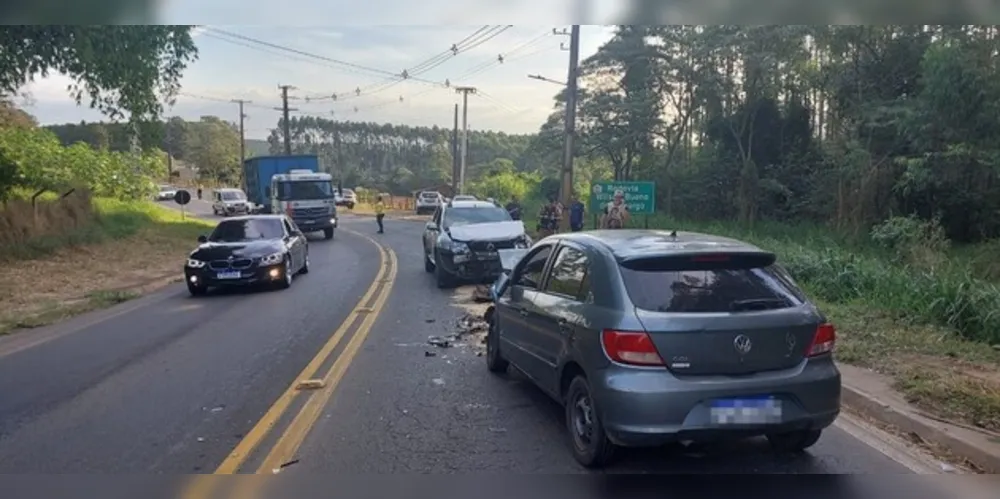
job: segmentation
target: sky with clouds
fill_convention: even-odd
[[[234,98],[253,101],[246,109],[248,138],[265,138],[280,116],[280,84],[294,85],[292,106],[299,109],[298,113],[337,119],[451,127],[455,103],[462,101],[453,88],[412,80],[394,83],[390,77],[310,57],[290,53],[221,34],[218,30],[393,74],[418,66],[476,32],[482,25],[363,26],[336,24],[344,12],[327,12],[317,7],[310,26],[253,25],[249,18],[246,25],[212,25],[195,31],[200,58],[186,70],[177,102],[166,114],[195,119],[204,115],[217,115],[234,122],[239,117]],[[469,97],[469,127],[515,133],[534,133],[552,111],[553,97],[559,89],[556,84],[527,78],[532,73],[556,80],[566,79],[568,54],[559,44],[568,44],[569,36],[553,34],[553,28],[564,29],[566,25],[516,25],[418,75],[419,79],[478,87],[482,94]],[[58,74],[29,84],[25,89],[31,96],[25,106],[43,124],[102,120],[100,112],[76,104],[67,96],[67,77]],[[192,23],[222,17],[223,8],[234,0],[219,0],[203,3],[173,1],[173,5],[197,7],[197,13],[181,8],[168,12],[163,22]],[[612,27],[583,26],[581,32],[581,59],[586,58],[611,36]],[[346,17],[363,18],[363,9]],[[281,17],[256,21],[281,22]],[[504,63],[492,62],[505,53]],[[353,91],[363,89],[360,96]]]

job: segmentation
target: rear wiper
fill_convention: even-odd
[[[786,306],[785,300],[773,298],[763,298],[759,299],[754,299],[738,300],[731,302],[730,307],[731,311],[741,311],[764,310],[779,308]]]

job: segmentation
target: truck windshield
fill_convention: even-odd
[[[330,180],[322,181],[311,181],[293,181],[279,182],[277,185],[277,193],[279,201],[298,200],[327,199],[334,197],[334,189]]]

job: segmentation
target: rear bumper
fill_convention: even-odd
[[[614,365],[597,373],[592,384],[596,401],[606,430],[612,442],[625,446],[654,446],[676,441],[691,440],[697,441],[736,438],[788,431],[825,428],[833,423],[840,411],[841,376],[831,358],[805,361],[793,369],[763,373],[749,377],[703,376],[681,379],[664,370],[637,369]],[[782,411],[779,421],[760,424],[714,424],[711,417],[712,402],[718,399],[771,396],[781,401]]]

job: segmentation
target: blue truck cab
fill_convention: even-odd
[[[325,239],[332,239],[338,223],[332,175],[321,171],[319,159],[316,155],[295,155],[291,156],[275,156],[255,157],[246,160],[243,165],[246,192],[249,199],[265,213],[286,213],[294,220],[299,229],[306,233],[323,231]]]

